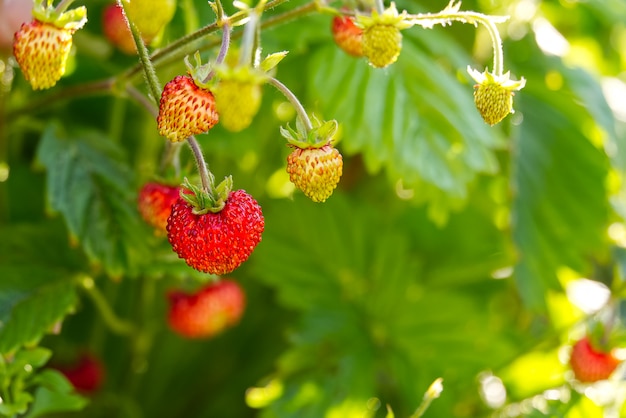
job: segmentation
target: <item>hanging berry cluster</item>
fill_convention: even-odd
[[[235,0],[238,12],[228,17],[219,0],[210,4],[216,15],[216,21],[204,33],[221,31],[221,45],[215,59],[203,64],[199,52],[194,54],[194,64],[187,56],[184,60],[188,72],[176,76],[161,89],[147,45],[158,37],[175,12],[175,0],[168,0],[148,19],[146,14],[136,12],[148,8],[147,0],[118,0],[115,8],[106,12],[125,24],[121,31],[115,29],[115,43],[126,52],[133,50],[138,54],[150,92],[158,108],[158,112],[136,89],[127,88],[129,94],[145,104],[155,115],[158,132],[167,140],[165,161],[176,166],[177,143],[188,143],[197,164],[200,184],[194,184],[185,178],[181,187],[149,182],[139,194],[139,209],[143,218],[159,232],[166,235],[174,251],[192,267],[208,274],[223,275],[232,272],[246,260],[260,241],[265,226],[261,208],[255,199],[243,190],[234,190],[231,176],[217,184],[194,136],[208,132],[218,123],[231,132],[240,132],[250,125],[261,105],[263,85],[268,84],[279,90],[296,109],[295,127],[287,126],[279,130],[291,150],[287,159],[286,170],[292,183],[314,202],[324,202],[331,196],[342,176],[343,160],[334,143],[338,125],[336,120],[321,120],[309,114],[288,87],[274,77],[275,69],[288,52],[279,52],[260,58],[260,26],[262,14],[270,5],[264,0],[251,8]],[[504,73],[501,40],[495,24],[507,19],[460,10],[460,2],[451,1],[441,12],[413,14],[398,11],[394,3],[385,8],[382,0],[375,0],[371,5],[337,9],[316,3],[315,10],[333,15],[331,29],[336,44],[352,57],[364,57],[373,68],[385,68],[395,63],[402,52],[402,31],[417,25],[426,28],[458,21],[486,27],[493,43],[494,59],[492,71],[480,72],[468,67],[469,74],[476,82],[474,96],[476,107],[487,124],[495,125],[513,111],[513,92],[524,88],[525,80],[512,81],[509,72]],[[32,22],[24,24],[15,35],[14,55],[25,77],[35,90],[53,87],[63,75],[72,44],[72,34],[86,23],[86,7],[67,10],[73,0],[63,0],[55,7],[50,0],[37,0],[34,5]],[[237,26],[244,26],[240,44],[231,49],[231,33]],[[195,36],[178,40],[177,47],[195,40]]]

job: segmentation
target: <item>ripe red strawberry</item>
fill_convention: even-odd
[[[41,1],[34,4],[33,13],[34,18],[31,22],[23,23],[14,36],[13,53],[26,79],[35,90],[51,88],[64,75],[67,61],[72,47],[72,36],[74,32],[82,27],[86,21],[86,10],[84,6],[66,12],[65,8],[69,6],[69,2],[60,4],[61,9],[57,10],[52,5],[45,7]]]
[[[315,202],[323,202],[332,194],[338,183],[342,174],[343,162],[342,157],[338,150],[328,143],[320,148],[311,147],[307,148],[294,147],[294,149],[288,157],[287,170],[291,182],[307,196]]]
[[[102,18],[103,32],[104,34],[110,42],[125,54],[132,55],[136,53],[136,46],[125,18],[123,15],[123,9],[116,3],[105,7]]]
[[[356,26],[353,19],[348,16],[335,16],[332,21],[331,29],[336,44],[344,51],[350,55],[357,57],[363,56],[362,40],[363,32],[362,28]]]
[[[77,391],[87,394],[97,391],[100,387],[104,379],[104,366],[98,358],[91,354],[83,353],[79,358],[77,362],[73,364],[56,366],[55,368],[63,374],[72,384]]]
[[[207,196],[193,189],[191,194],[180,197],[173,206],[167,225],[168,239],[174,251],[192,267],[200,271],[218,275],[230,273],[246,260],[260,241],[264,226],[264,220],[261,209],[257,202],[242,189],[230,193],[230,186],[225,187],[221,185],[216,188],[222,190],[224,196],[216,199],[222,202],[214,208],[202,208],[201,201],[215,199],[215,196]]]
[[[183,141],[190,136],[206,132],[219,121],[219,116],[216,110],[214,97],[210,90],[198,86],[192,77],[187,75],[183,76],[179,75],[165,85],[160,101],[159,112],[157,119],[159,133],[167,138],[172,142],[178,142]]]
[[[573,346],[570,359],[570,365],[577,380],[581,382],[590,383],[609,378],[620,362],[610,352],[606,352],[599,348],[594,346],[588,336],[586,336],[576,342]]]
[[[172,292],[168,296],[170,303],[168,322],[173,331],[187,338],[208,338],[216,335],[238,323],[243,314],[245,306],[245,293],[235,281],[222,280],[204,287],[194,294],[188,294],[180,292]]]
[[[179,199],[181,187],[176,186],[172,186],[155,182],[148,182],[140,189],[138,197],[138,207],[140,214],[145,221],[160,233],[166,233],[167,220],[171,212],[172,205]]]

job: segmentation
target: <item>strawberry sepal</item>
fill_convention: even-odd
[[[62,8],[58,9],[52,6],[51,2],[46,0],[41,0],[34,3],[32,14],[35,19],[41,22],[50,24],[56,27],[73,32],[83,27],[87,20],[87,10],[84,5],[68,11],[67,9],[71,4],[71,2],[64,3]]]

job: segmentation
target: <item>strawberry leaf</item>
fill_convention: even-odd
[[[146,241],[139,232],[144,227],[136,210],[133,191],[133,174],[123,162],[125,158],[120,148],[96,131],[79,132],[71,136],[62,135],[57,127],[50,125],[45,132],[37,153],[38,160],[47,170],[47,197],[51,209],[58,212],[64,217],[69,231],[79,242],[85,252],[93,263],[101,264],[109,275],[118,276],[124,273],[131,275],[136,274],[138,265],[144,260],[147,253]]]
[[[33,418],[53,413],[79,410],[85,407],[87,403],[87,399],[75,393],[72,385],[59,371],[48,369],[40,373],[33,379],[33,383],[39,385],[34,393],[34,400],[30,408],[28,414],[23,418]]]
[[[536,79],[519,95],[518,108],[525,121],[515,133],[516,158],[513,163],[513,186],[516,191],[513,204],[514,218],[514,241],[521,255],[515,269],[515,275],[522,297],[532,309],[545,309],[545,295],[547,290],[560,288],[556,271],[564,265],[582,273],[591,272],[590,261],[597,252],[602,250],[608,215],[606,180],[609,168],[604,150],[593,143],[595,121],[590,112],[585,95],[581,95],[584,89],[572,87],[589,84],[588,77],[581,71],[568,69],[557,58],[552,58],[546,65],[563,75],[565,85],[558,91],[552,91],[542,82],[545,78],[538,74],[529,73],[528,78]],[[610,139],[610,130],[605,131]]]
[[[77,297],[73,279],[81,265],[80,260],[70,248],[62,227],[57,224],[48,222],[30,225],[17,225],[0,228],[0,234],[3,238],[0,242],[0,284],[0,353],[10,353],[22,346],[35,344],[60,321],[75,308]]]
[[[500,291],[500,283],[485,277],[475,286],[465,282],[461,291],[458,283],[448,284],[430,283],[420,254],[405,233],[406,221],[395,225],[383,214],[364,205],[355,205],[338,192],[324,206],[312,206],[302,199],[276,206],[265,212],[267,229],[263,241],[251,259],[256,277],[276,290],[279,303],[301,314],[291,337],[291,347],[279,361],[277,374],[284,378],[284,395],[268,407],[268,416],[319,416],[319,412],[338,405],[364,408],[366,400],[384,391],[384,384],[379,386],[374,376],[387,376],[410,404],[397,408],[398,414],[415,408],[434,375],[473,374],[511,353],[515,346],[498,334],[507,325],[496,325],[481,301],[488,300]],[[476,343],[477,334],[490,344]]]

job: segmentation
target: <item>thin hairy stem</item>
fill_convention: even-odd
[[[300,102],[294,94],[285,85],[275,78],[272,77],[268,79],[268,83],[272,85],[280,91],[287,99],[292,105],[295,109],[300,119],[304,125],[307,131],[309,131],[313,129],[312,123],[306,111]]]

